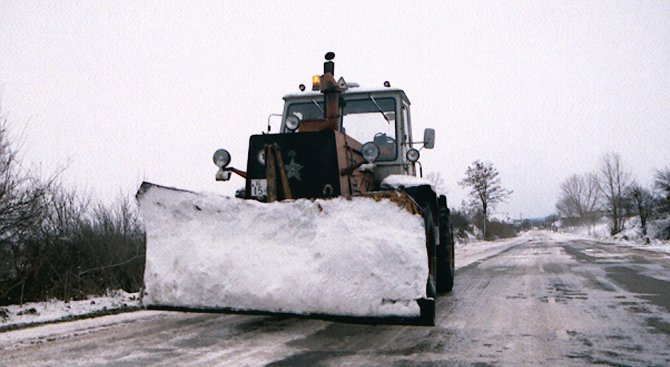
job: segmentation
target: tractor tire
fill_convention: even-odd
[[[454,251],[453,232],[450,220],[450,212],[446,204],[446,197],[440,195],[438,206],[439,214],[440,244],[437,248],[436,252],[437,262],[437,293],[446,293],[452,291],[454,283],[455,270]]]
[[[437,249],[436,242],[436,232],[438,232],[435,224],[430,206],[423,206],[424,212],[424,221],[426,232],[426,247],[429,255],[430,267],[429,265],[430,271],[426,288],[427,297],[435,299],[437,297],[438,289],[438,275],[437,270],[438,262],[436,254]]]

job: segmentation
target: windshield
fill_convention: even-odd
[[[379,161],[388,161],[395,160],[397,155],[395,124],[396,103],[394,98],[387,97],[357,96],[357,99],[344,100],[341,107],[343,115],[341,131],[363,144],[367,142],[375,142],[380,148]],[[287,116],[296,115],[302,120],[323,119],[323,99],[319,98],[309,102],[292,103],[288,107]]]

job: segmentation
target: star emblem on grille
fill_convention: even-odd
[[[287,175],[288,178],[294,178],[299,181],[301,181],[300,171],[304,166],[299,164],[295,162],[295,160],[292,156],[289,164],[285,165],[285,168]]]

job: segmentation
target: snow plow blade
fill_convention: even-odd
[[[365,197],[289,201],[266,203],[205,193],[195,193],[144,182],[138,192],[137,197],[147,236],[143,302],[146,308],[184,311],[287,315],[339,321],[374,323],[434,324],[434,298],[426,296],[429,269],[423,218],[389,199]]]

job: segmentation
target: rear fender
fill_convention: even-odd
[[[429,276],[427,281],[426,290],[428,296],[433,298],[437,297],[438,287],[437,281],[438,277],[437,270],[438,266],[437,259],[437,251],[440,244],[440,238],[439,215],[437,197],[435,193],[430,185],[417,185],[419,186],[399,187],[403,192],[412,199],[421,210],[424,218],[426,241],[427,260],[429,271]]]
[[[432,223],[439,223],[439,213],[437,196],[430,185],[417,185],[419,186],[404,187],[400,188],[411,197],[424,212],[428,211],[432,218]],[[437,238],[437,243],[439,246],[439,232]]]

